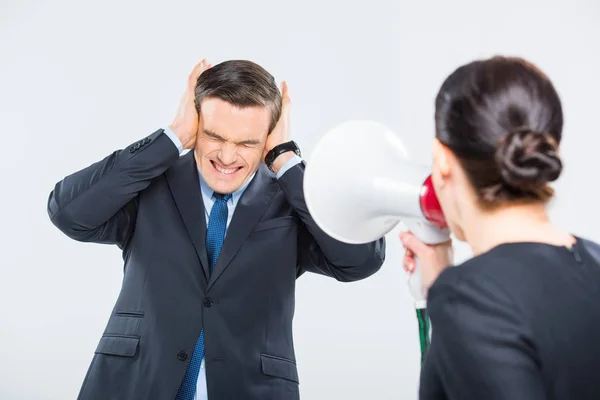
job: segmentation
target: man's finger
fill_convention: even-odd
[[[205,69],[207,65],[207,63],[206,59],[204,59],[198,63],[194,68],[191,73],[189,77],[188,85],[191,86],[193,85],[195,87],[197,80],[200,75]]]
[[[284,106],[290,103],[291,101],[289,94],[289,89],[286,81],[282,81],[281,84],[282,102]]]
[[[201,71],[204,67],[206,64],[206,59],[204,59],[199,62],[199,63],[195,65],[190,75],[190,78],[194,78],[198,77]]]

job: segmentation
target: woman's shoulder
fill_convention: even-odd
[[[582,249],[590,255],[592,259],[596,260],[600,265],[600,243],[581,237],[577,237],[577,244],[581,245]]]
[[[527,296],[526,288],[537,285],[533,277],[519,276],[518,270],[523,270],[523,264],[531,263],[529,246],[520,244],[516,246],[512,245],[507,247],[502,246],[472,258],[454,267],[450,267],[443,271],[429,289],[427,299],[427,306],[433,327],[437,324],[439,332],[441,326],[452,331],[457,330],[463,332],[467,330],[478,330],[470,324],[481,319],[498,321],[506,326],[517,327],[520,332],[525,318],[521,312],[513,312],[521,309],[521,305]],[[515,279],[520,279],[519,285],[514,285]]]
[[[459,264],[447,268],[438,276],[431,289],[436,291],[470,282],[474,280],[485,279],[495,275],[501,276],[507,272],[507,265],[509,269],[513,267],[518,263],[528,262],[532,248],[527,243],[510,243],[512,244],[501,245],[479,255],[474,256]]]
[[[490,287],[494,286],[493,281],[497,280],[503,273],[503,264],[514,264],[502,259],[501,255],[495,255],[496,251],[491,251],[486,253],[473,257],[457,265],[446,268],[433,283],[428,292],[428,303],[430,304],[442,298],[447,299],[459,295],[472,294],[471,287],[482,291],[482,286],[486,286],[486,290],[490,290]]]
[[[563,267],[570,262],[574,265],[581,262],[581,258],[585,258],[590,264],[597,264],[600,268],[600,245],[593,241],[576,236],[576,244],[571,248],[542,243],[526,242],[505,243],[497,246],[482,254],[475,256],[456,266],[450,267],[442,272],[431,287],[429,297],[455,292],[461,288],[476,286],[480,291],[501,290],[513,297],[517,296],[521,292],[529,292],[531,285],[539,286],[542,281],[559,281],[565,278],[565,274],[570,274],[569,269]]]

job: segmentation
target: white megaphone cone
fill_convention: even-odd
[[[449,239],[450,234],[431,182],[430,168],[411,163],[407,150],[398,136],[384,125],[370,121],[350,121],[335,127],[320,140],[307,163],[304,178],[304,194],[310,214],[320,228],[330,236],[342,242],[355,244],[366,243],[383,237],[402,221],[410,231],[427,244],[443,243]],[[426,304],[418,260],[417,267],[409,279],[409,288],[418,309],[425,308]]]

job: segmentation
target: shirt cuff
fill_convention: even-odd
[[[298,155],[294,155],[291,159],[286,162],[279,170],[277,174],[277,179],[281,178],[286,171],[287,171],[294,166],[302,162],[302,157],[301,159]]]
[[[181,142],[177,136],[171,129],[167,127],[168,128],[164,128],[164,132],[171,140],[178,149],[180,156],[183,150],[183,146]]]

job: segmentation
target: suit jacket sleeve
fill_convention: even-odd
[[[470,277],[450,285],[433,286],[429,294],[428,307],[432,325],[432,361],[435,365],[447,398],[466,400],[541,400],[546,398],[533,344],[532,335],[523,317],[506,292],[489,277],[479,276],[480,280],[476,281]]]
[[[367,244],[353,245],[340,242],[330,237],[318,227],[308,212],[303,192],[304,162],[292,167],[279,178],[279,184],[285,194],[288,201],[304,224],[299,231],[298,254],[298,276],[307,271],[326,275],[345,282],[360,280],[372,275],[379,270],[385,259],[385,237]]]
[[[68,236],[78,241],[113,244],[123,248],[130,237],[135,224],[139,194],[143,190],[148,187],[152,179],[163,173],[179,156],[178,149],[162,130],[158,130],[148,137],[133,144],[128,148],[116,151],[104,159],[86,168],[66,177],[56,184],[49,196],[47,209],[51,222]]]

